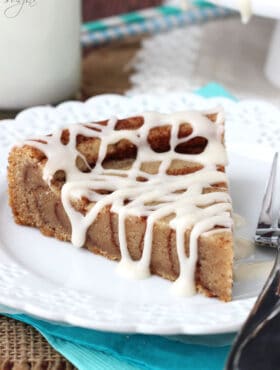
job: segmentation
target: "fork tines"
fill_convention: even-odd
[[[273,161],[269,179],[266,189],[259,218],[255,236],[255,241],[256,245],[267,246],[272,247],[276,247],[280,236],[280,223],[279,210],[276,216],[275,214],[276,188],[277,167],[278,163],[278,153],[275,153]]]

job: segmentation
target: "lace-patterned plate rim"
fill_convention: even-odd
[[[241,134],[239,138],[229,136],[229,143],[243,143],[247,144],[246,131],[251,130],[250,126],[254,125],[254,133],[251,131],[250,144],[263,145],[268,148],[276,147],[280,139],[279,121],[280,109],[270,103],[260,100],[245,100],[237,102],[222,97],[204,98],[196,94],[183,92],[173,92],[175,93],[149,94],[144,94],[128,96],[124,96],[115,94],[105,94],[90,98],[84,103],[75,101],[71,101],[62,103],[56,107],[46,106],[42,106],[26,109],[19,113],[14,120],[10,119],[1,121],[2,131],[0,139],[1,149],[5,154],[15,142],[36,135],[49,133],[55,128],[68,125],[74,123],[85,123],[91,121],[105,119],[113,115],[123,118],[129,115],[137,115],[144,111],[153,110],[168,113],[176,110],[193,109],[203,110],[219,106],[224,107],[226,116],[227,130],[235,133],[235,137],[241,127]]]
[[[114,298],[102,296],[96,292],[84,292],[74,288],[65,287],[62,280],[55,284],[44,275],[43,277],[31,268],[27,262],[19,259],[9,245],[7,251],[7,242],[13,244],[15,240],[4,240],[0,239],[0,299],[1,303],[41,318],[94,329],[122,332],[134,332],[160,334],[211,334],[235,331],[241,326],[254,302],[255,298],[239,299],[226,304],[205,298],[202,302],[198,296],[190,305],[185,302],[180,304],[155,302],[149,305],[145,302],[129,302],[124,299],[118,301]],[[224,98],[205,99],[193,94],[185,93],[171,93],[169,94],[147,94],[130,97],[115,95],[105,95],[92,98],[85,103],[75,102],[64,103],[55,108],[51,107],[41,107],[31,108],[20,113],[15,120],[8,120],[3,122],[0,153],[2,157],[0,167],[5,173],[7,153],[16,140],[21,140],[26,137],[50,132],[56,127],[78,122],[85,122],[107,118],[112,114],[121,117],[138,114],[147,110],[158,110],[164,112],[188,109],[207,109],[219,105],[224,107],[227,119],[227,144],[231,151],[238,152],[246,149],[245,155],[257,161],[260,157],[260,146],[265,149],[268,159],[273,149],[272,143],[276,134],[268,135],[270,131],[280,130],[280,111],[268,103],[258,101],[234,102]],[[44,237],[34,230],[27,230],[13,224],[8,206],[0,209],[0,217],[11,233],[18,233],[21,243],[23,237],[41,244],[49,244],[60,243]],[[4,178],[0,185],[1,197],[5,199],[6,184]],[[202,311],[200,317],[196,317],[198,308]],[[101,266],[107,266],[107,259]],[[262,137],[263,143],[258,142]],[[267,133],[263,139],[263,132]],[[4,231],[2,226],[2,236]]]

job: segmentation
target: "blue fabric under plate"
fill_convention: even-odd
[[[166,337],[154,335],[129,335],[104,332],[57,324],[40,320],[26,315],[17,314],[7,315],[31,325],[39,331],[55,349],[81,370],[128,370],[139,369],[162,370],[182,369],[199,370],[222,370],[229,351],[229,344],[232,340],[234,334],[201,337],[189,336]],[[223,87],[214,82],[196,91],[200,95],[206,97],[221,96],[234,99]]]

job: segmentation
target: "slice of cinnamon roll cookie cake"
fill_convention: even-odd
[[[123,119],[112,118],[106,121],[72,125],[48,135],[27,140],[10,151],[8,173],[10,203],[16,223],[36,227],[45,235],[66,241],[71,241],[74,245],[119,262],[117,270],[130,277],[142,278],[155,274],[172,281],[174,290],[180,295],[191,295],[198,291],[225,301],[231,300],[232,292],[233,239],[232,230],[232,207],[225,168],[227,162],[224,144],[224,118],[222,110],[204,112],[186,111],[169,114],[150,112],[137,116]]]

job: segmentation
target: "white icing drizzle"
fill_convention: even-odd
[[[241,17],[242,23],[246,24],[247,23],[248,23],[252,15],[252,7],[251,0],[239,0],[239,5]]]
[[[87,231],[103,207],[111,205],[111,211],[118,214],[118,230],[121,259],[117,269],[121,274],[136,278],[144,278],[150,275],[151,254],[153,241],[153,228],[156,221],[171,215],[169,225],[176,233],[177,248],[180,270],[179,276],[174,285],[174,290],[181,295],[191,295],[195,293],[195,273],[198,250],[198,238],[218,225],[220,231],[227,231],[232,228],[231,200],[227,192],[217,191],[203,194],[203,189],[217,183],[226,183],[227,179],[224,173],[216,170],[218,165],[224,166],[227,162],[224,146],[222,142],[224,115],[219,111],[215,124],[202,113],[193,111],[168,114],[149,112],[142,114],[145,123],[137,130],[114,130],[117,118],[111,118],[105,127],[97,123],[69,126],[69,141],[65,146],[61,141],[62,128],[50,136],[24,142],[42,151],[48,157],[43,170],[43,178],[50,184],[55,173],[60,170],[65,171],[66,181],[61,190],[62,203],[72,225],[72,243],[79,247],[84,245]],[[105,169],[102,164],[107,152],[108,145],[118,142],[125,138],[138,147],[137,156],[129,170]],[[132,260],[127,247],[125,220],[130,216],[145,216],[147,221],[142,257],[137,261]],[[76,165],[77,157],[81,157],[86,164],[86,160],[76,148],[77,135],[99,138],[100,144],[97,162],[93,170],[87,173],[81,172]],[[160,153],[155,152],[146,141],[151,128],[171,125],[170,151]],[[191,161],[203,165],[202,169],[190,174],[173,176],[166,173],[173,160]],[[198,136],[206,138],[208,142],[203,152],[199,154],[180,154],[175,151],[176,146]],[[93,203],[84,216],[73,207],[73,200],[86,197]],[[150,174],[143,171],[140,166],[145,162],[155,162],[160,162],[158,174]],[[178,138],[180,125],[187,122],[192,125],[192,132],[188,137]],[[189,257],[185,252],[185,231],[190,229]],[[94,190],[102,189],[112,192],[109,194],[100,194]],[[149,180],[141,183],[136,179],[141,176]]]

